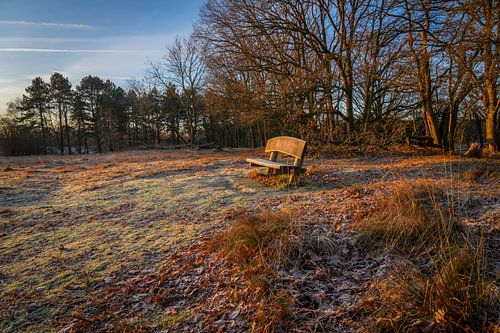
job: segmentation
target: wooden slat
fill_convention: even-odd
[[[276,138],[269,139],[266,145],[265,152],[271,152],[275,151],[298,158],[299,159],[303,159],[304,152],[306,145],[306,141],[301,140],[296,138],[286,136],[274,137]]]
[[[245,160],[251,164],[251,166],[257,166],[266,167],[270,169],[278,170],[278,174],[285,173],[291,173],[289,172],[296,174],[304,173],[305,169],[303,168],[288,164],[276,162],[271,161],[263,159],[247,159]]]
[[[283,163],[275,162],[269,160],[261,159],[247,159],[245,160],[253,165],[256,165],[266,167],[275,169],[279,169],[283,167],[289,167],[291,166]]]

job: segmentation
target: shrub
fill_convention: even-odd
[[[483,243],[474,244],[470,243],[461,248],[445,249],[432,261],[433,269],[430,273],[422,272],[421,268],[407,261],[405,265],[396,268],[391,275],[373,283],[369,291],[365,297],[364,306],[374,312],[369,314],[371,318],[369,326],[371,331],[386,332],[406,332],[411,330],[417,332],[495,332],[496,323],[499,317],[500,302],[498,290],[493,281],[488,281],[486,277],[483,253]]]
[[[462,174],[462,178],[466,180],[475,181],[484,181],[494,183],[500,182],[500,173],[498,170],[485,168],[469,168]]]
[[[266,186],[276,188],[274,189],[282,190],[287,188],[291,186],[299,186],[304,184],[303,176],[299,176],[295,178],[295,180],[291,185],[289,182],[290,176],[289,174],[269,175],[264,175],[256,171],[249,173],[250,178]]]
[[[336,247],[328,233],[324,233],[320,230],[294,221],[293,216],[297,212],[287,211],[281,211],[277,213],[266,213],[258,215],[248,215],[240,216],[234,220],[230,228],[215,240],[216,248],[222,249],[228,260],[246,265],[268,266],[272,268],[297,267],[302,263],[305,255],[311,252],[321,255],[336,252]]]

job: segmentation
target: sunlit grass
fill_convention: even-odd
[[[234,191],[217,182],[228,182],[222,177],[215,179],[205,187],[198,187],[205,181],[203,175],[188,176],[171,178],[167,173],[187,163],[181,154],[171,161],[143,159],[138,161],[136,155],[119,154],[120,160],[113,163],[94,161],[82,161],[82,157],[69,157],[61,162],[40,163],[28,164],[13,168],[0,174],[2,190],[9,194],[1,199],[3,207],[0,216],[0,225],[5,232],[0,243],[1,260],[0,265],[2,283],[0,293],[10,297],[3,297],[7,310],[0,315],[0,330],[6,329],[8,323],[14,328],[31,321],[23,315],[23,304],[28,305],[39,301],[45,309],[40,323],[32,323],[37,327],[50,332],[50,323],[60,310],[57,300],[85,299],[92,291],[120,281],[126,272],[141,269],[153,269],[161,264],[160,257],[175,248],[191,242],[211,225],[202,223],[203,217],[222,201],[226,205],[231,204]],[[190,157],[193,166],[205,162],[203,157],[197,158]],[[24,297],[28,293],[36,293],[36,298]],[[20,303],[16,308],[12,303],[16,298]]]
[[[0,307],[0,330],[16,330],[56,332],[68,322],[77,309],[92,317],[97,310],[83,306],[91,293],[107,289],[133,278],[138,271],[153,271],[169,263],[164,261],[165,256],[204,238],[209,231],[223,229],[223,240],[214,248],[224,253],[224,258],[249,289],[242,291],[236,287],[230,302],[255,302],[249,328],[272,331],[276,325],[292,329],[291,324],[300,313],[296,312],[297,296],[272,288],[279,270],[300,268],[311,254],[328,258],[337,250],[331,239],[332,233],[342,232],[342,228],[320,228],[313,226],[319,216],[323,222],[335,215],[343,225],[351,227],[356,215],[370,222],[361,232],[363,241],[354,243],[376,251],[400,250],[399,255],[408,251],[418,254],[424,248],[427,257],[439,253],[442,234],[459,250],[461,230],[449,205],[458,201],[431,189],[447,183],[441,166],[446,157],[401,158],[374,160],[330,159],[308,162],[315,167],[303,178],[315,185],[285,187],[287,191],[277,190],[288,181],[288,175],[277,177],[274,185],[268,188],[245,176],[250,171],[242,161],[250,154],[226,153],[175,152],[155,153],[134,152],[84,157],[30,157],[9,160],[0,165]],[[135,323],[117,316],[114,328],[135,329],[143,324],[143,320],[154,320],[162,330],[183,325],[193,314],[182,310],[165,314],[160,307]],[[456,188],[472,189],[484,197],[491,197],[496,185],[490,173],[457,178]],[[439,285],[438,273],[455,252],[451,251],[424,271],[416,270],[408,280],[417,286]],[[395,199],[386,198],[380,202],[386,209],[374,214],[359,209],[358,204],[370,199],[374,188],[395,194]],[[398,172],[411,178],[426,178],[421,182],[433,185],[398,189]],[[429,306],[436,287],[415,292]],[[276,213],[289,205],[300,209],[301,214],[290,211]],[[444,307],[439,302],[432,310],[428,309],[423,318]],[[465,305],[474,303],[471,298],[456,296]],[[483,168],[482,164],[466,162],[468,168]],[[463,271],[457,281],[468,286]],[[311,214],[310,224],[297,221]],[[260,208],[267,209],[269,214],[253,214]],[[252,211],[243,219],[238,211]],[[495,166],[485,165],[490,171]]]

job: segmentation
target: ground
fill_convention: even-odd
[[[345,316],[336,323],[340,330],[356,330],[356,325],[347,326],[346,315],[354,317],[352,308],[366,290],[371,280],[386,273],[389,259],[364,253],[357,247],[351,225],[373,207],[375,198],[395,183],[402,182],[443,188],[457,197],[462,208],[461,221],[469,226],[486,229],[496,245],[500,223],[500,187],[498,179],[499,161],[468,159],[440,154],[424,156],[407,153],[385,153],[358,155],[310,155],[306,159],[307,172],[300,185],[281,189],[263,185],[249,176],[250,170],[244,159],[263,154],[256,150],[229,149],[222,151],[134,151],[101,155],[0,158],[0,329],[5,332],[63,332],[109,330],[178,331],[219,330],[238,331],[251,328],[244,302],[227,294],[240,287],[223,264],[225,260],[203,245],[231,224],[236,215],[291,210],[295,220],[314,225],[312,233],[330,234],[338,253],[327,262],[311,253],[310,259],[314,267],[283,269],[277,283],[296,285],[302,295],[295,295],[303,307],[295,312],[321,312],[330,318]],[[494,256],[489,269],[498,272],[499,264]],[[322,267],[329,267],[329,279],[321,279]],[[321,330],[302,320],[303,330]],[[308,300],[299,299],[309,292]],[[336,319],[327,319],[325,326]]]

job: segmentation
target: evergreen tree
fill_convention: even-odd
[[[68,149],[68,153],[71,154],[71,146],[68,119],[68,112],[72,96],[71,84],[68,79],[59,73],[54,73],[50,78],[50,88],[51,98],[57,108],[58,120],[59,143],[62,156],[64,153],[64,133],[66,133],[66,142]]]
[[[32,84],[25,89],[26,93],[22,98],[22,102],[20,108],[24,111],[23,120],[37,118],[41,139],[42,153],[47,154],[47,112],[49,108],[50,94],[50,87],[48,83],[44,82],[41,77],[37,77],[32,80]]]

